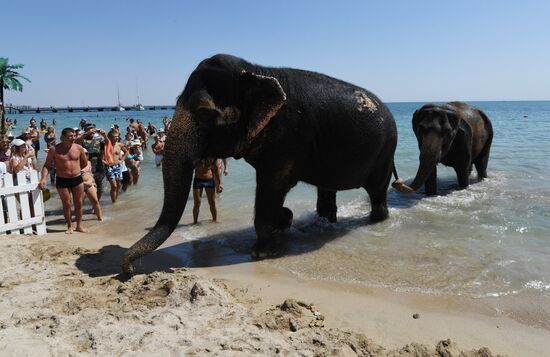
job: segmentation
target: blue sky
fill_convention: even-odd
[[[201,60],[217,53],[229,53],[259,64],[312,70],[345,80],[371,90],[385,101],[508,100],[550,100],[550,1],[542,0],[509,1],[505,0],[418,1],[400,0],[374,1],[302,1],[298,0],[248,1],[121,1],[37,1],[3,1],[0,56],[8,57],[11,63],[25,63],[21,72],[32,80],[21,93],[8,91],[5,100],[10,103],[46,106],[116,105],[118,86],[122,104],[135,104],[138,91],[143,104],[173,104],[183,88],[189,75]]]

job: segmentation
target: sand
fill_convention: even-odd
[[[257,262],[205,268],[185,268],[177,258],[160,251],[140,261],[138,267],[141,273],[130,278],[119,275],[123,251],[130,243],[127,238],[105,235],[105,230],[121,224],[112,219],[99,223],[88,221],[91,233],[64,235],[62,221],[50,218],[48,236],[0,235],[0,349],[2,356],[74,356],[78,355],[123,356],[214,355],[231,356],[267,355],[302,356],[541,356],[548,352],[550,345],[550,331],[525,325],[505,317],[492,316],[490,312],[476,309],[462,301],[442,297],[405,294],[385,290],[328,282],[306,282]]]

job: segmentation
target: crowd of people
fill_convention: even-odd
[[[151,147],[156,167],[160,167],[162,163],[167,130],[171,124],[167,116],[163,120],[163,128],[157,129],[151,122],[145,127],[141,120],[127,119],[128,125],[123,134],[117,124],[112,125],[108,132],[99,128],[93,123],[83,119],[79,122],[79,127],[63,129],[58,139],[55,130],[55,118],[50,127],[43,118],[38,129],[34,116],[18,138],[12,136],[0,141],[0,171],[13,174],[24,172],[30,181],[30,171],[38,169],[37,161],[40,148],[40,138],[42,133],[47,155],[41,171],[39,188],[46,189],[48,176],[51,184],[56,187],[63,206],[63,212],[67,225],[67,233],[73,233],[71,207],[74,203],[76,222],[75,231],[86,232],[82,224],[82,208],[84,199],[88,197],[98,221],[104,220],[100,201],[108,181],[111,203],[117,202],[119,195],[127,190],[129,186],[138,184],[141,172],[141,163],[144,159],[143,152],[148,146],[148,137],[155,139]],[[206,193],[213,221],[217,221],[217,211],[215,203],[215,194],[223,191],[222,175],[228,175],[227,159],[204,159],[197,163],[193,185],[194,206],[193,211],[193,221],[197,224],[203,190]]]

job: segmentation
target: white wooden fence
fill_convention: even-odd
[[[38,184],[38,173],[34,169],[31,173],[31,182],[27,183],[25,173],[21,172],[17,174],[17,185],[14,185],[12,174],[5,174],[0,180],[0,234],[9,232],[12,234],[31,234],[35,233],[39,235],[46,235],[46,230],[44,206],[42,195],[42,191],[37,188]]]

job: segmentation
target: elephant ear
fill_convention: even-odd
[[[267,126],[270,121],[277,113],[284,104],[286,100],[286,95],[279,82],[276,78],[267,76],[258,75],[247,71],[242,71],[240,77],[240,87],[243,105],[246,111],[246,115],[248,119],[247,130],[247,138],[249,141],[253,139]]]
[[[444,126],[447,127],[447,131],[451,137],[454,137],[459,129],[460,119],[458,115],[455,110],[442,110],[441,113],[445,120],[444,122]]]

